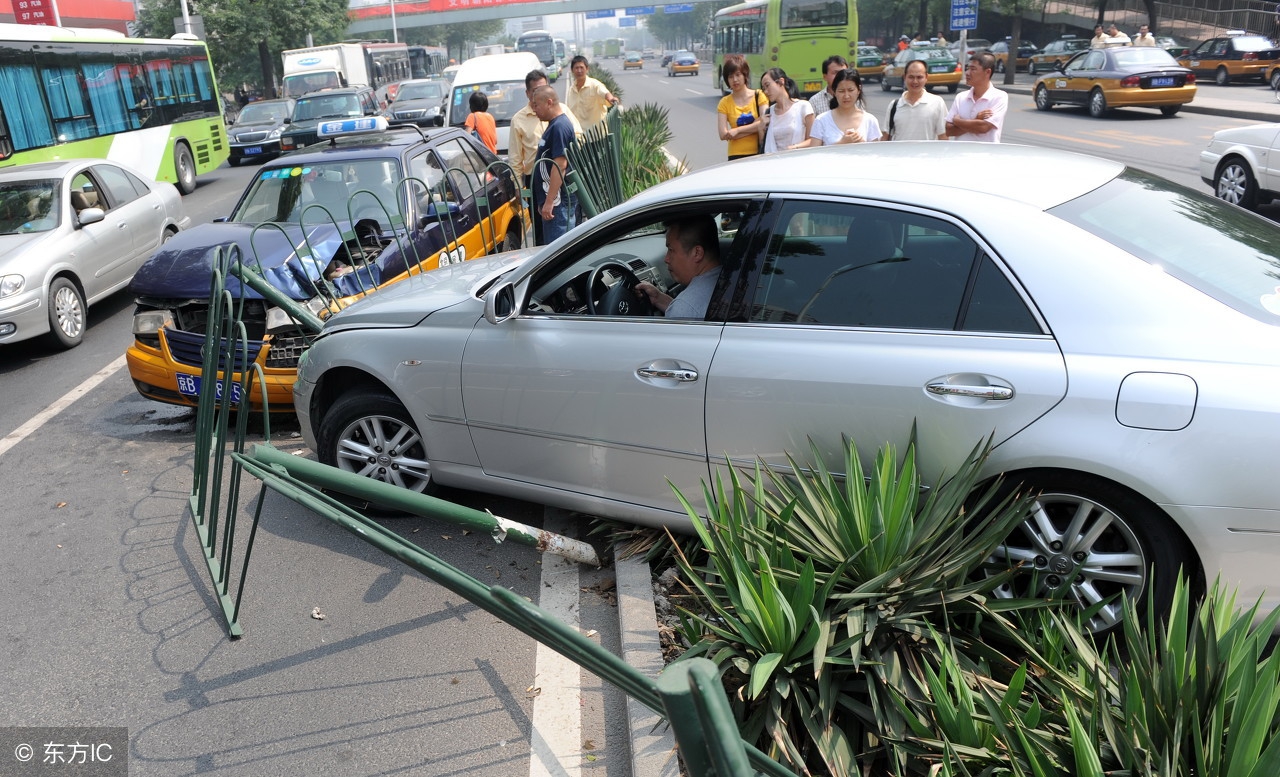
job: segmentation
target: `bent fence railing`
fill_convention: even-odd
[[[300,328],[315,332],[321,324],[313,313],[276,290],[241,260],[238,248],[221,247],[215,261],[197,421],[192,485],[188,505],[230,636],[241,637],[240,615],[252,552],[268,490],[304,506],[580,665],[669,721],[688,772],[693,777],[724,777],[759,774],[775,777],[795,777],[794,773],[741,738],[714,664],[703,658],[671,664],[656,681],[593,641],[508,589],[486,585],[329,494],[335,493],[484,531],[498,542],[510,540],[585,563],[599,564],[593,548],[588,544],[465,507],[412,492],[281,452],[270,444],[270,416],[261,369],[248,359],[248,341],[243,315],[246,288],[251,288],[292,315]],[[246,450],[249,412],[236,412],[237,399],[243,403],[255,387],[263,391],[263,441]],[[246,472],[260,482],[247,532],[239,525],[242,477]],[[227,289],[227,277],[239,278],[241,293],[233,296]]]

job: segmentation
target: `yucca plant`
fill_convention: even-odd
[[[969,685],[986,678],[1011,678],[1033,647],[1004,612],[1012,609],[1053,606],[1046,602],[994,599],[991,594],[1009,572],[986,569],[997,547],[1022,518],[1026,500],[1012,497],[996,503],[997,483],[978,486],[988,446],[978,445],[957,472],[925,490],[916,469],[913,444],[900,459],[891,445],[881,449],[870,472],[864,472],[855,444],[846,445],[843,477],[831,473],[816,449],[812,465],[790,459],[790,476],[759,465],[750,477],[734,471],[705,496],[711,513],[706,522],[694,521],[709,558],[704,568],[684,559],[681,567],[695,594],[682,613],[682,633],[692,645],[686,656],[705,655],[718,664],[743,721],[744,736],[797,768],[844,776],[873,767],[905,774],[922,768],[919,723],[932,719],[930,676],[950,661]],[[691,517],[699,514],[685,501]]]
[[[668,111],[665,107],[650,103],[637,106],[629,106],[620,116],[622,188],[624,196],[628,198],[656,184],[674,177],[677,173],[666,154],[665,147],[672,137],[668,121]]]

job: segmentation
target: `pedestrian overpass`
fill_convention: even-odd
[[[617,10],[619,16],[627,15],[625,7],[619,6],[616,0],[426,0],[365,3],[358,1],[349,8],[350,25],[348,31],[352,35],[374,32],[388,32],[406,28],[475,21],[570,13]],[[635,6],[651,13],[665,4]],[[706,0],[681,0],[681,4],[710,1]]]

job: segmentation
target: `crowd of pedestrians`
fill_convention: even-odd
[[[784,150],[866,142],[900,140],[956,140],[999,143],[1008,106],[1008,94],[991,84],[997,61],[990,52],[974,53],[964,67],[969,89],[957,94],[949,108],[941,97],[928,92],[928,68],[922,59],[909,62],[904,71],[904,93],[889,104],[881,120],[869,110],[860,74],[841,55],[828,56],[821,65],[825,88],[806,101],[800,99],[795,81],[779,68],[772,68],[761,76],[759,89],[751,88],[750,66],[742,55],[726,55],[721,74],[730,93],[721,100],[716,111],[720,140],[727,142],[729,160]],[[1130,45],[1144,45],[1149,35],[1145,25]],[[1124,35],[1113,28],[1109,39]]]

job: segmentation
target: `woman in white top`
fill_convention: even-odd
[[[837,73],[832,84],[834,95],[832,110],[820,116],[813,122],[808,139],[790,146],[796,148],[876,141],[881,137],[881,131],[874,115],[866,109],[861,79],[856,70],[851,68]]]
[[[809,130],[814,121],[813,107],[807,101],[799,100],[793,83],[780,68],[775,67],[768,70],[761,78],[761,88],[772,104],[770,108],[770,117],[763,153],[770,153],[786,149],[808,137]]]

